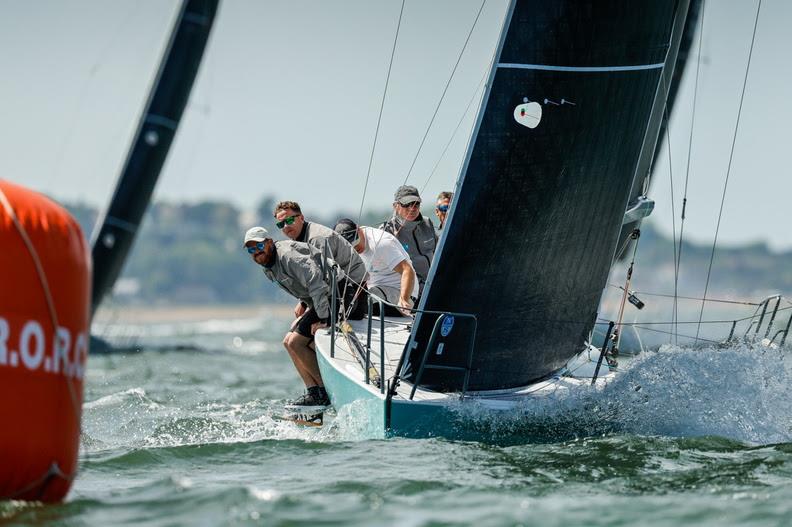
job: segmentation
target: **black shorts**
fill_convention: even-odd
[[[311,332],[311,328],[314,323],[322,321],[320,319],[312,307],[308,307],[301,317],[298,320],[296,325],[292,331],[300,335],[313,340],[314,336]]]

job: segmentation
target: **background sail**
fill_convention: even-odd
[[[99,223],[101,227],[95,231],[92,253],[94,268],[92,298],[92,313],[96,310],[106,293],[110,291],[121,271],[165,160],[190,94],[214,20],[219,0],[184,0],[181,12],[176,21],[173,36],[164,56],[148,102],[141,118],[137,132],[109,206]]]
[[[469,390],[508,388],[523,385],[552,373],[582,349],[596,318],[596,311],[616,247],[619,232],[665,64],[667,60],[675,22],[683,23],[688,1],[653,0],[637,4],[630,0],[547,2],[535,0],[518,0],[514,5],[465,166],[457,187],[450,222],[446,227],[420,307],[425,310],[455,311],[476,314],[478,321]],[[437,315],[423,314],[416,318],[403,377],[415,383],[419,363],[426,350],[429,364],[457,366],[465,364],[472,325],[458,318],[430,350],[425,349]],[[436,389],[459,390],[464,376],[455,371],[432,369],[425,371],[419,384]]]

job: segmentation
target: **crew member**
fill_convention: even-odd
[[[281,201],[275,207],[273,215],[276,221],[276,227],[282,231],[289,239],[310,244],[319,249],[320,253],[324,253],[326,247],[328,255],[339,265],[350,281],[343,283],[341,289],[348,318],[354,320],[361,320],[365,312],[366,302],[362,295],[365,289],[366,268],[364,263],[346,240],[331,229],[318,223],[306,221],[301,211],[300,205],[294,201]],[[299,302],[295,308],[295,316],[299,317],[304,311],[306,306]]]
[[[427,279],[438,240],[433,224],[430,218],[422,216],[420,212],[421,199],[416,187],[405,185],[398,188],[394,196],[393,208],[394,212],[392,218],[382,224],[380,228],[394,235],[399,241],[408,254],[419,281],[419,290],[422,294],[424,285]]]
[[[262,266],[264,273],[270,281],[275,283],[306,306],[301,315],[297,318],[284,338],[283,343],[307,389],[305,395],[289,403],[299,406],[328,406],[330,401],[321,378],[315,351],[311,346],[316,330],[328,326],[330,318],[331,283],[326,273],[322,272],[322,254],[310,244],[289,240],[274,241],[264,227],[253,227],[246,232],[244,239],[244,247],[251,256],[254,262]],[[336,265],[332,259],[325,259],[326,265]],[[338,269],[338,275],[343,278],[343,270]]]
[[[442,230],[444,226],[448,213],[453,195],[451,192],[443,191],[438,195],[435,210],[435,216],[438,218],[439,224],[436,231]]]
[[[416,274],[411,264],[409,256],[400,243],[393,235],[380,229],[369,227],[358,227],[353,220],[344,218],[338,221],[334,229],[350,243],[366,263],[368,274],[368,291],[393,305],[397,306],[403,315],[408,316],[418,294]]]

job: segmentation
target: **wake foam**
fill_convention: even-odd
[[[475,404],[459,404],[456,410],[461,426],[472,427],[483,438],[496,441],[551,441],[613,433],[682,437],[719,436],[747,443],[766,444],[792,441],[792,357],[777,349],[738,345],[730,348],[686,348],[666,345],[656,352],[647,352],[629,361],[616,378],[603,387],[584,386],[568,391],[559,390],[547,397],[528,400],[515,411],[497,413]]]
[[[647,353],[635,359],[626,371],[600,393],[601,401],[612,407],[620,428],[629,432],[645,435],[692,436],[715,435],[757,444],[788,442],[792,439],[792,359],[784,350],[738,345],[732,347],[695,349],[665,346],[655,353]]]

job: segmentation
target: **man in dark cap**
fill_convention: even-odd
[[[358,227],[352,219],[343,218],[338,221],[334,230],[346,239],[365,262],[368,273],[368,291],[389,303],[394,309],[386,309],[386,314],[409,316],[415,299],[418,295],[418,286],[414,269],[411,264],[409,256],[400,243],[393,235],[382,230],[369,227]]]
[[[438,240],[433,224],[430,218],[422,216],[420,211],[421,199],[416,186],[404,185],[399,187],[395,193],[393,205],[394,212],[392,218],[382,224],[380,228],[394,235],[399,241],[410,257],[412,265],[415,270],[419,283],[419,289],[421,293],[427,279]]]

